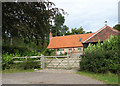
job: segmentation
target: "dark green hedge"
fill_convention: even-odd
[[[119,71],[120,65],[120,36],[111,36],[110,39],[108,39],[102,43],[101,44],[99,40],[98,44],[94,45],[93,44],[89,44],[88,48],[84,51],[81,62],[80,63],[80,69],[82,70],[98,73],[105,73],[109,71],[110,72],[114,73],[118,73],[120,70]]]
[[[41,55],[40,52],[36,51],[38,50],[34,50],[34,51],[29,49],[25,47],[21,47],[9,46],[2,46],[2,54],[6,54],[7,52],[8,55],[12,54],[13,55],[17,55],[17,53],[19,57],[24,56],[32,56],[35,55],[33,56]]]
[[[8,46],[2,46],[2,52],[3,54],[7,52],[10,54],[13,54],[17,52],[21,54],[25,52],[29,52],[27,51],[31,52],[31,51],[24,47],[20,47]]]

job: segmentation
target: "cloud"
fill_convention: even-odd
[[[118,1],[120,0],[52,0],[56,5],[56,7],[61,8],[62,8],[67,12],[68,12],[69,15],[67,16],[65,16],[65,21],[66,19],[65,23],[69,28],[73,28],[77,27],[77,28],[81,26],[87,31],[92,31],[94,32],[101,28],[105,25],[104,22],[105,21],[107,20],[108,21],[108,25],[112,27],[116,24],[117,24],[118,20]]]

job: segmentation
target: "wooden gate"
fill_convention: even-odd
[[[46,57],[46,55],[44,59],[45,61],[45,68],[52,68],[59,69],[57,68],[61,69],[59,68],[66,69],[79,68],[79,66],[80,58],[78,57],[72,58],[68,55],[66,56],[52,56]]]
[[[70,57],[69,55],[65,56],[46,56],[43,55],[39,56],[31,56],[28,58],[39,58],[39,60],[34,60],[34,62],[40,62],[41,64],[40,63],[41,67],[42,68],[44,69],[45,68],[54,68],[52,69],[56,68],[55,69],[59,68],[68,69],[75,68],[79,68],[79,66],[80,58],[78,57]],[[14,63],[24,62],[28,61],[27,60],[28,57],[13,57],[13,59],[25,58],[26,60],[27,61],[14,61]]]

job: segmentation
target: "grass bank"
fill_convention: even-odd
[[[96,79],[103,82],[103,83],[108,84],[118,84],[118,75],[116,74],[108,73],[104,74],[100,73],[96,73],[83,71],[79,71],[78,74],[84,75],[90,77],[94,79]]]

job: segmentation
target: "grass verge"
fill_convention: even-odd
[[[118,84],[118,75],[116,74],[108,73],[104,74],[100,73],[96,73],[84,71],[79,71],[78,74],[84,75],[90,77],[94,79],[96,79],[103,82],[103,83],[108,84]]]
[[[1,72],[3,73],[19,73],[30,72],[34,72],[36,70],[32,69],[28,69],[26,70],[20,69],[6,69]],[[42,68],[37,69],[40,70]]]

